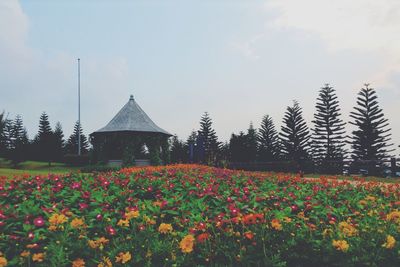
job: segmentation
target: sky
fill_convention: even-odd
[[[128,100],[130,93],[158,126],[185,140],[193,129],[198,129],[200,117],[206,111],[210,114],[215,130],[222,141],[229,140],[230,134],[246,131],[251,121],[257,129],[264,115],[272,115],[278,131],[287,106],[298,100],[311,129],[318,90],[327,82],[336,89],[342,112],[342,120],[350,122],[349,114],[356,102],[357,94],[365,82],[377,90],[379,103],[392,129],[392,138],[397,147],[400,143],[400,121],[397,117],[400,110],[400,1],[396,0],[300,0],[266,0],[132,1],[0,0],[0,111],[5,111],[11,119],[21,114],[31,139],[37,133],[39,117],[45,110],[53,127],[57,121],[61,122],[66,136],[70,135],[77,118],[77,58],[81,58],[81,119],[84,132],[88,134],[105,126]],[[352,128],[347,125],[348,135]]]

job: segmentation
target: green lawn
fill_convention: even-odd
[[[69,167],[62,163],[52,163],[50,167],[47,162],[29,161],[24,162],[20,164],[17,169],[12,168],[11,164],[8,160],[0,159],[0,177],[3,176],[12,177],[16,175],[30,174],[31,175],[45,175],[50,173],[61,174],[79,171],[79,167]]]

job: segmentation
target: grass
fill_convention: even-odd
[[[22,175],[26,174],[31,175],[46,175],[50,173],[59,174],[64,174],[78,171],[80,167],[70,167],[65,164],[61,163],[53,163],[49,167],[47,162],[31,161],[27,161],[19,164],[18,169],[12,168],[10,161],[5,160],[0,158],[0,177],[3,176],[10,177]]]

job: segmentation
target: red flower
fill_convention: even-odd
[[[209,239],[209,234],[207,233],[203,233],[199,235],[198,234],[197,239],[196,237],[198,243],[203,243],[207,240]]]

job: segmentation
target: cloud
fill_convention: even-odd
[[[363,53],[367,56],[377,56],[385,61],[385,67],[376,72],[374,76],[370,78],[372,83],[387,87],[394,87],[393,80],[389,78],[399,71],[400,63],[400,40],[399,36],[400,28],[400,1],[396,0],[383,0],[379,1],[373,0],[337,0],[333,1],[329,0],[268,0],[265,4],[267,11],[276,11],[276,17],[266,23],[268,28],[284,30],[297,30],[307,34],[303,34],[303,39],[312,36],[316,36],[322,40],[328,51],[333,52],[339,52],[345,50],[355,51]]]

